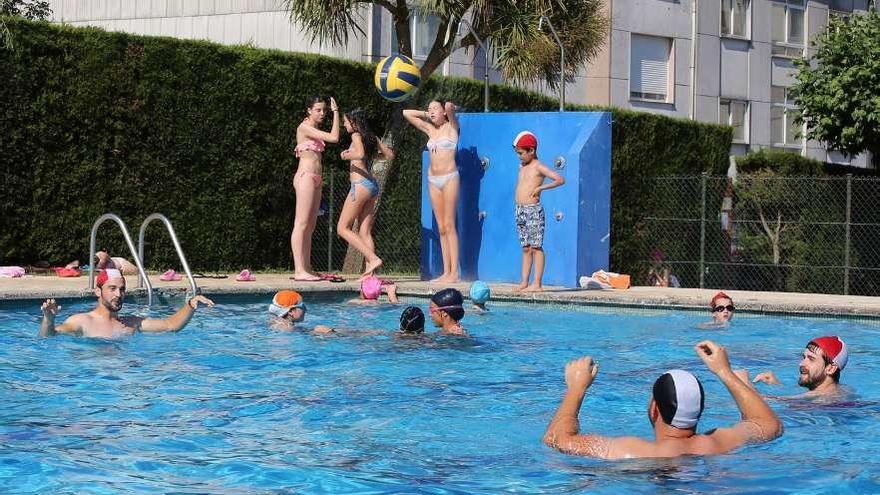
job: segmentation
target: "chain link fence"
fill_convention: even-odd
[[[388,188],[403,188],[408,194],[402,197],[419,197],[420,191],[419,177],[399,169],[397,173],[389,177],[377,203],[374,225],[372,230],[376,253],[384,262],[381,273],[398,275],[418,275],[420,271],[420,251],[421,235],[419,202],[410,200],[406,205],[395,204],[395,199],[385,193]],[[364,258],[344,240],[336,234],[337,223],[344,204],[350,192],[349,171],[336,169],[329,171],[325,168],[324,175],[322,202],[312,240],[312,264],[314,270],[354,274],[363,272]],[[377,165],[373,171],[381,181],[382,169]]]
[[[650,192],[646,211],[635,227],[641,252],[635,281],[640,284],[677,283],[685,287],[865,295],[880,295],[880,210],[877,205],[880,194],[880,178],[832,177],[786,177],[757,173],[741,176],[734,182],[725,177],[694,176],[686,177],[663,177],[647,179]]]

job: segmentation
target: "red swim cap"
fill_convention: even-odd
[[[111,278],[123,278],[123,277],[120,271],[116,269],[105,269],[97,276],[96,281],[96,286],[101,287]]]
[[[720,291],[714,295],[710,302],[710,307],[713,308],[715,307],[715,304],[718,299],[729,299],[732,303],[732,298],[722,291]]]
[[[844,369],[848,360],[848,349],[846,344],[837,336],[824,336],[813,339],[807,345],[813,344],[820,348],[824,353],[828,359],[837,364],[841,371]]]
[[[513,142],[513,147],[528,148],[537,148],[538,143],[536,136],[532,132],[528,131],[521,131],[516,137]]]

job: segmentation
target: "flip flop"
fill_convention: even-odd
[[[326,273],[319,273],[318,276],[323,280],[328,281],[332,283],[338,283],[345,282],[344,278],[336,274]]]
[[[217,279],[227,279],[229,275],[221,274],[216,274],[208,275],[200,273],[194,273],[193,278]]]
[[[179,281],[183,278],[181,275],[176,273],[174,269],[170,269],[159,276],[159,280],[164,281]]]
[[[244,282],[248,282],[255,281],[256,277],[247,269],[243,269],[236,278],[236,281]]]
[[[391,280],[389,279],[385,279],[379,278],[381,285],[392,285],[395,283]]]
[[[319,277],[320,278],[310,279],[305,279],[297,278],[292,276],[288,279],[293,280],[299,282],[319,282],[324,281],[324,279]]]

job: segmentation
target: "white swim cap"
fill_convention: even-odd
[[[653,385],[653,397],[660,411],[660,415],[665,423],[677,428],[688,429],[695,427],[704,408],[704,395],[702,386],[697,378],[689,372],[678,369],[668,371],[659,377]]]

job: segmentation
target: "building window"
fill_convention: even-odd
[[[632,34],[631,40],[630,89],[630,95],[631,99],[643,100],[659,102],[671,102],[672,98],[670,93],[672,71],[670,70],[672,49],[672,40],[668,38]]]
[[[774,147],[794,147],[801,148],[803,145],[802,130],[802,126],[794,124],[794,118],[798,114],[798,110],[790,98],[787,88],[776,86],[771,86],[771,140]]]
[[[740,100],[721,99],[720,103],[719,120],[721,124],[730,125],[733,129],[733,142],[738,143],[748,143],[749,139],[748,131],[749,113],[749,102]]]
[[[772,54],[787,57],[802,57],[805,44],[804,0],[788,0],[786,1],[772,1]]]
[[[745,38],[749,37],[748,20],[749,0],[721,0],[721,35]]]

